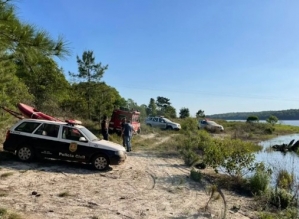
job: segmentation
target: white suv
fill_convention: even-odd
[[[222,125],[220,125],[217,123],[213,121],[204,119],[205,120],[199,120],[198,123],[198,129],[205,129],[212,132],[223,131],[224,131],[224,129]]]
[[[178,130],[182,129],[181,128],[180,124],[173,122],[170,120],[166,118],[162,117],[147,117],[145,121],[146,125],[153,127],[158,127],[162,129]]]
[[[39,157],[48,157],[63,160],[78,161],[86,163],[91,163],[97,170],[104,170],[108,168],[109,164],[114,165],[120,164],[126,160],[127,155],[124,147],[118,144],[108,141],[99,139],[90,131],[86,128],[84,126],[72,123],[32,119],[23,119],[16,123],[7,133],[5,142],[3,144],[3,150],[10,152],[15,153],[20,160],[25,161],[29,161],[36,156]]]

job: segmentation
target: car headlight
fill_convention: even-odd
[[[125,156],[125,151],[115,151],[115,155],[122,157]]]

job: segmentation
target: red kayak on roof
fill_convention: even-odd
[[[32,107],[22,103],[19,103],[17,106],[20,111],[24,116],[25,117],[35,119],[39,119],[55,121],[63,121],[56,118],[43,113]]]

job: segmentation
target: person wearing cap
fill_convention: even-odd
[[[123,128],[122,129],[122,136],[124,136],[125,142],[125,144],[127,148],[127,152],[130,152],[131,150],[131,140],[134,130],[130,120],[128,120],[127,124],[126,122]]]
[[[109,136],[108,132],[109,130],[107,118],[106,114],[103,118],[102,122],[101,123],[101,130],[103,137],[104,140],[108,140],[108,134]]]

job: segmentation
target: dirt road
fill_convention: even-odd
[[[2,152],[2,145],[0,145],[0,207],[19,214],[28,219],[52,218],[93,219],[106,218],[110,219],[131,218],[174,218],[223,218],[224,210],[224,204],[221,198],[210,202],[209,206],[205,208],[210,196],[207,192],[208,183],[201,183],[195,182],[189,178],[190,168],[184,165],[181,159],[174,157],[160,157],[140,151],[129,153],[126,162],[119,166],[113,166],[106,172],[96,172],[89,166],[85,164],[52,160],[43,160],[30,163],[24,163],[17,160],[15,156]],[[227,204],[226,218],[237,219],[243,219],[254,218],[250,206],[253,200],[223,191]],[[144,140],[154,138],[153,134],[139,136]],[[164,138],[157,138],[156,144],[162,144],[169,136]]]
[[[186,167],[180,159],[171,157],[158,157],[138,152],[132,152],[125,163],[119,166],[114,166],[106,172],[96,172],[86,165],[82,164],[50,160],[38,161],[31,163],[23,163],[18,161],[13,157],[0,161],[0,207],[21,214],[24,218],[35,219],[70,218],[74,219],[93,218],[107,218],[111,219],[130,218],[219,218],[224,210],[222,198],[210,203],[208,209],[203,209],[210,197],[205,190],[207,185],[203,183],[198,183],[189,179],[190,168]],[[249,206],[250,200],[230,194],[224,191],[228,207],[227,218],[240,219],[252,218],[244,215],[250,215]],[[230,209],[241,207],[236,213]]]

